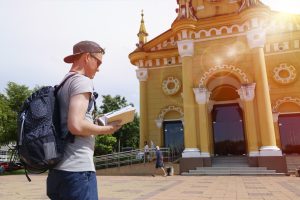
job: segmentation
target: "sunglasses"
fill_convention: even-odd
[[[91,56],[97,60],[97,64],[99,67],[102,63],[102,61],[94,55],[91,53],[90,54]]]

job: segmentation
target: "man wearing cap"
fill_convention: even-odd
[[[49,171],[47,182],[47,194],[50,199],[55,200],[98,200],[97,184],[94,164],[93,159],[95,139],[96,135],[112,134],[120,128],[119,121],[114,122],[106,126],[100,126],[93,124],[92,111],[91,111],[93,95],[93,83],[92,81],[102,62],[102,57],[105,52],[97,43],[90,41],[83,41],[73,45],[73,54],[64,58],[64,62],[72,64],[71,69],[64,79],[68,79],[58,93],[58,99],[60,107],[61,127],[64,134],[69,132],[74,136],[74,140],[66,144],[63,160],[53,169]]]

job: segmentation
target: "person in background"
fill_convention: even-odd
[[[150,156],[149,153],[150,155],[149,151],[149,147],[147,141],[145,141],[144,144],[144,164],[146,162],[150,162],[150,158],[148,157]]]
[[[154,159],[155,155],[155,145],[151,139],[150,144],[150,161],[152,161]]]
[[[151,176],[155,177],[156,172],[159,168],[163,173],[164,175],[162,176],[166,177],[167,175],[167,174],[164,168],[163,155],[161,151],[160,150],[159,146],[156,146],[156,158],[155,173]]]
[[[47,181],[47,195],[52,200],[98,200],[97,182],[93,158],[95,142],[95,136],[100,135],[112,134],[120,128],[120,121],[116,121],[106,126],[99,126],[93,123],[92,112],[90,108],[93,106],[93,90],[94,86],[92,81],[102,62],[102,58],[105,52],[97,43],[90,41],[81,41],[73,46],[73,54],[64,58],[64,62],[72,64],[71,68],[64,78],[70,77],[59,91],[57,96],[60,107],[61,130],[64,134],[70,132],[73,138],[71,142],[66,143],[65,151],[63,160],[53,169],[49,170]]]

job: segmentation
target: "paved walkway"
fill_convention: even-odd
[[[288,177],[244,176],[209,176],[187,177],[182,176],[162,177],[158,176],[154,177],[148,176],[98,176],[98,178],[100,200],[153,200],[300,200],[300,178],[294,177]],[[36,200],[34,199],[43,200],[48,199],[45,194],[45,185],[46,175],[39,175],[31,176],[32,182],[27,182],[26,177],[22,175],[13,175],[11,176],[0,176],[0,199],[7,200],[18,200],[25,199]]]

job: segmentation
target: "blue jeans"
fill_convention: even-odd
[[[52,200],[98,200],[97,183],[96,176],[95,172],[88,171],[86,172],[71,172],[59,170],[50,170],[48,175],[47,182],[47,196]]]

